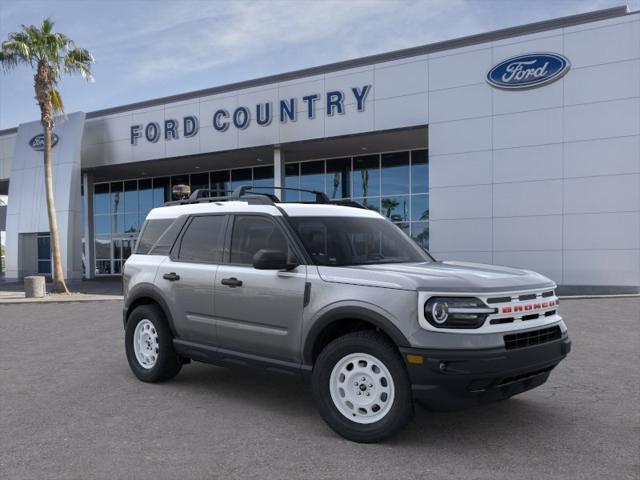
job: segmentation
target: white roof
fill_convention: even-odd
[[[243,212],[264,213],[275,216],[281,216],[282,212],[276,207],[280,207],[290,216],[332,216],[382,218],[380,214],[371,210],[338,205],[291,203],[281,203],[273,205],[263,205],[249,204],[244,201],[227,201],[223,202],[200,203],[180,205],[165,206],[152,209],[146,219],[176,218],[182,215],[189,214],[214,213],[239,213]]]

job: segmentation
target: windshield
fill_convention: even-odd
[[[364,265],[390,263],[408,263],[434,261],[431,257],[408,237],[397,227],[387,220],[380,218],[342,217],[288,217],[291,223],[301,239],[307,251],[317,265],[338,266]]]

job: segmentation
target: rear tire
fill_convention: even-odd
[[[312,378],[314,400],[321,416],[334,431],[344,437],[355,442],[368,443],[378,442],[388,438],[400,431],[413,418],[414,410],[410,382],[404,365],[395,345],[391,344],[383,335],[373,331],[361,331],[345,335],[333,341],[323,349],[315,363]]]
[[[176,376],[182,367],[182,362],[173,349],[173,338],[165,316],[161,309],[156,305],[140,305],[133,310],[128,318],[125,333],[125,349],[128,362],[132,371],[139,380],[146,382],[159,382],[168,380]]]

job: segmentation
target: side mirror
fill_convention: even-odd
[[[290,270],[298,266],[297,264],[288,262],[286,253],[280,250],[262,249],[257,251],[253,258],[253,268],[261,270]]]

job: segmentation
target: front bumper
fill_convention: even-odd
[[[543,384],[549,376],[551,370],[564,359],[571,349],[571,341],[565,332],[562,337],[553,341],[533,346],[508,350],[504,348],[465,350],[400,348],[411,381],[414,398],[432,410],[443,411],[454,410],[505,399]]]

